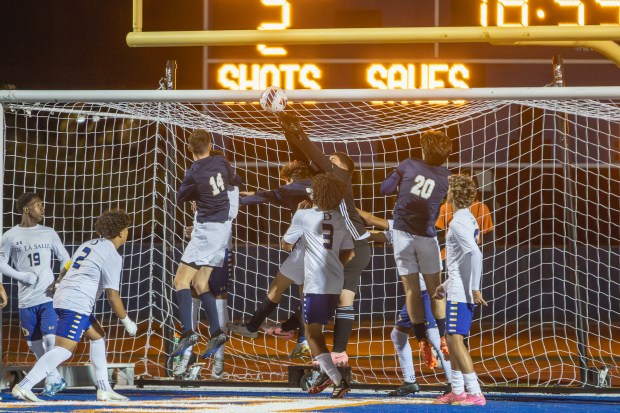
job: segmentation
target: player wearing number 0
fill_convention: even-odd
[[[425,334],[424,304],[422,300],[418,273],[422,273],[428,290],[434,292],[440,282],[441,261],[435,226],[442,202],[447,193],[450,172],[444,165],[451,151],[451,142],[448,136],[442,132],[431,130],[421,134],[422,159],[407,158],[383,181],[380,191],[387,196],[399,192],[393,214],[394,220],[393,241],[395,261],[405,290],[407,311],[413,324],[413,331],[426,360],[432,353]],[[432,309],[441,337],[445,334],[445,301],[431,300]]]
[[[482,275],[482,254],[478,245],[479,228],[476,220],[469,208],[476,195],[477,188],[471,177],[464,175],[454,175],[449,178],[449,188],[447,201],[455,211],[446,236],[446,256],[448,279],[441,285],[437,287],[434,297],[439,300],[447,296],[447,343],[451,354],[452,370],[452,392],[439,397],[435,402],[439,404],[486,405],[486,400],[482,394],[469,352],[464,343],[464,338],[468,337],[474,310],[476,304],[488,305],[481,295],[480,287]]]
[[[225,157],[211,154],[212,135],[207,130],[194,130],[188,138],[189,149],[193,156],[194,162],[187,171],[177,194],[178,204],[189,201],[196,201],[196,211],[191,238],[181,258],[181,262],[174,278],[174,282],[183,332],[179,343],[168,356],[173,357],[181,354],[190,346],[196,344],[199,336],[193,331],[192,296],[190,285],[194,288],[200,297],[209,321],[209,330],[211,337],[202,358],[210,357],[226,342],[227,337],[219,323],[216,299],[210,288],[209,283],[213,268],[223,266],[232,228],[229,221],[230,201],[227,190],[228,186],[240,186],[242,181]]]
[[[38,359],[54,347],[57,320],[57,316],[53,306],[51,295],[46,294],[46,289],[55,283],[52,268],[52,252],[64,268],[70,257],[56,232],[51,228],[38,224],[44,219],[44,208],[41,198],[34,193],[27,191],[16,200],[16,210],[22,214],[21,223],[5,233],[0,242],[0,272],[18,281],[18,301],[20,324],[29,347]],[[46,377],[43,395],[49,397],[66,388],[66,383],[56,369],[52,369]],[[11,261],[16,270],[8,264]]]
[[[346,184],[333,173],[315,175],[312,181],[312,196],[314,207],[310,209],[300,209],[294,215],[290,226],[282,240],[282,248],[290,252],[296,243],[301,242],[305,247],[304,262],[303,312],[305,327],[312,354],[319,363],[321,373],[309,389],[308,393],[317,394],[334,382],[335,386],[331,398],[342,398],[350,389],[349,384],[340,374],[327,348],[322,329],[334,315],[340,298],[344,283],[344,265],[354,257],[354,244],[343,217],[337,210],[346,191]]]
[[[108,368],[106,356],[105,332],[93,315],[92,311],[97,300],[105,290],[108,301],[113,311],[121,321],[129,335],[134,336],[138,326],[128,317],[119,293],[122,268],[122,258],[117,250],[127,241],[128,229],[131,221],[128,214],[120,210],[110,210],[101,215],[95,223],[95,230],[101,237],[82,244],[71,258],[71,264],[66,274],[59,282],[54,295],[54,307],[58,317],[55,346],[43,355],[24,379],[12,389],[12,395],[18,399],[37,402],[41,401],[30,390],[51,371],[69,358],[84,334],[90,341],[90,359],[93,366],[97,385],[97,401],[127,401],[127,398],[113,391],[108,380]]]

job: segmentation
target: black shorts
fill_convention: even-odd
[[[354,241],[354,251],[356,256],[344,266],[344,284],[343,289],[351,291],[356,294],[363,270],[366,268],[371,258],[371,249],[367,240],[361,240],[357,241]]]

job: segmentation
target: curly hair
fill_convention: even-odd
[[[308,179],[312,176],[308,167],[305,163],[298,160],[295,160],[288,163],[281,167],[280,172],[280,179],[287,181],[296,181],[304,179]]]
[[[333,210],[337,208],[342,200],[346,190],[346,184],[333,173],[318,174],[312,178],[312,199],[314,204],[324,211]]]
[[[36,193],[32,192],[26,192],[21,195],[20,195],[16,201],[15,208],[16,206],[16,211],[21,214],[23,213],[23,209],[34,199],[41,199]]]
[[[212,141],[211,133],[205,130],[201,129],[193,130],[188,138],[188,143],[190,151],[198,154],[205,153],[208,149]]]
[[[101,236],[107,239],[112,239],[120,235],[121,231],[126,228],[128,228],[131,223],[131,217],[123,210],[115,209],[106,211],[97,219],[94,225],[96,232]]]
[[[436,166],[442,165],[447,161],[452,149],[451,139],[443,132],[434,130],[429,130],[422,134],[420,141],[425,160],[428,164]]]
[[[450,175],[448,179],[449,183],[449,190],[448,188],[449,198],[457,209],[469,208],[475,199],[477,192],[477,186],[474,181],[473,178],[468,175],[463,174],[457,175]]]
[[[335,156],[340,160],[340,161],[346,165],[349,172],[353,173],[355,170],[355,164],[351,157],[345,153],[343,152],[335,152],[331,154]]]

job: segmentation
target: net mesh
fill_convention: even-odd
[[[582,384],[578,368],[585,363],[592,369],[608,368],[612,381],[620,377],[620,298],[620,222],[620,110],[619,101],[569,101],[371,102],[291,103],[287,110],[297,114],[309,136],[328,154],[336,150],[348,153],[355,160],[354,194],[360,208],[389,219],[396,198],[380,195],[380,183],[399,162],[410,156],[421,157],[419,135],[430,128],[446,131],[453,141],[453,152],[446,166],[454,172],[468,172],[479,178],[480,200],[490,207],[495,230],[484,238],[483,294],[490,306],[477,309],[469,341],[475,369],[485,385],[521,385],[538,386]],[[128,338],[105,300],[98,301],[94,313],[108,332],[109,363],[135,363],[138,376],[166,377],[166,362],[178,321],[172,280],[185,244],[183,229],[193,221],[189,205],[176,205],[173,195],[190,163],[184,140],[192,129],[205,128],[213,133],[215,148],[223,150],[243,179],[246,192],[279,187],[279,167],[290,160],[289,150],[274,116],[251,104],[182,103],[30,104],[15,102],[4,106],[3,231],[20,222],[14,210],[14,199],[27,190],[36,190],[44,199],[47,214],[44,223],[58,232],[70,252],[94,234],[93,221],[106,209],[117,207],[131,212],[130,242],[120,249],[124,259],[121,294],[131,317],[139,323],[138,336]],[[363,273],[355,303],[356,323],[347,349],[354,381],[371,384],[398,384],[402,380],[389,333],[405,300],[389,245],[374,245],[371,263]],[[232,321],[247,319],[266,295],[271,279],[286,256],[277,246],[290,221],[290,212],[274,205],[242,207],[233,229],[235,258],[234,275],[229,286],[228,305]],[[226,346],[225,379],[286,381],[288,365],[308,364],[310,359],[294,360],[288,357],[296,342],[261,335],[254,342],[233,335]],[[19,331],[16,285],[7,277],[3,278],[12,302],[3,312],[2,361],[5,366],[35,363]],[[297,288],[291,288],[270,318],[277,321],[285,320],[299,304]],[[423,383],[446,382],[441,370],[430,371],[415,357],[417,378]],[[81,343],[70,363],[88,362],[88,347]],[[208,338],[207,325],[200,323],[199,332]],[[204,350],[204,338],[196,351]]]

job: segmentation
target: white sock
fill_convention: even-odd
[[[450,361],[444,360],[443,354],[441,351],[441,338],[439,334],[438,328],[434,327],[436,328],[427,329],[426,333],[429,340],[431,344],[437,353],[439,361],[440,361],[448,382],[450,384],[452,380],[451,373],[451,365]]]
[[[192,329],[193,331],[197,331],[201,302],[200,298],[192,297],[192,324],[193,322]]]
[[[217,313],[220,326],[223,332],[227,333],[227,329],[226,325],[229,320],[229,317],[227,305],[227,299],[216,299]],[[215,358],[224,359],[225,343],[217,350],[215,354]]]
[[[55,347],[55,335],[51,334],[43,336],[43,344],[46,352]],[[47,380],[51,383],[57,383],[61,381],[62,377],[59,373],[57,369],[53,369],[47,376]]]
[[[323,353],[316,356],[316,359],[319,363],[321,370],[327,374],[333,382],[334,384],[339,385],[342,379],[342,377],[340,373],[335,365],[332,360],[331,355],[328,351],[327,353]]]
[[[187,358],[189,361],[189,357],[191,356],[193,350],[193,346],[190,346],[184,351],[183,358]]]
[[[399,362],[403,373],[404,381],[408,383],[412,383],[416,382],[415,372],[413,362],[412,350],[409,341],[409,335],[395,328],[391,331],[391,338],[398,356]]]
[[[456,370],[452,370],[452,392],[455,394],[461,394],[465,391],[464,388],[464,379],[463,375],[460,371]]]
[[[111,386],[109,382],[105,339],[101,337],[101,339],[90,341],[90,359],[94,369],[97,386],[99,390],[109,391],[112,390]]]
[[[71,357],[72,353],[68,350],[62,347],[57,346],[52,349],[41,356],[35,365],[24,379],[19,384],[20,387],[26,390],[30,390],[38,383],[46,377],[49,372]]]
[[[475,395],[478,395],[482,393],[481,390],[478,380],[477,375],[475,372],[471,372],[473,373],[464,374],[463,376],[466,388],[467,388],[468,393]]]

